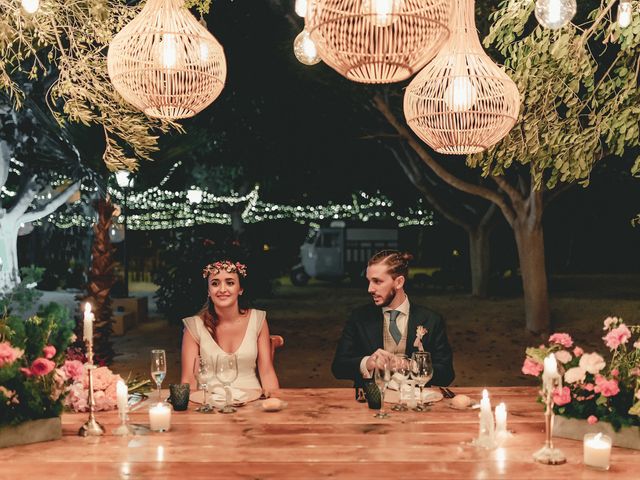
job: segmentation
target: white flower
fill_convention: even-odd
[[[609,329],[612,325],[614,326],[618,323],[619,319],[616,317],[608,317],[604,320],[603,324],[604,322],[603,330],[605,330]]]
[[[571,354],[567,351],[566,350],[562,350],[554,353],[554,354],[556,358],[560,363],[565,364],[569,362],[572,358]]]
[[[583,382],[585,378],[586,372],[583,368],[579,367],[573,367],[565,372],[564,378],[565,382],[570,384],[578,382]]]
[[[606,364],[602,356],[596,353],[588,353],[590,354],[585,354],[581,357],[579,362],[579,366],[587,372],[594,375],[604,368]]]

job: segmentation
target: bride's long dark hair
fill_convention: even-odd
[[[205,280],[205,285],[207,292],[207,299],[203,306],[197,314],[203,321],[205,327],[211,334],[217,342],[216,328],[219,322],[218,316],[215,310],[215,306],[208,293],[209,281],[209,275]],[[242,295],[238,295],[238,313],[241,315],[245,315],[248,310],[245,299]],[[242,276],[236,273],[240,288],[244,288],[243,283]]]

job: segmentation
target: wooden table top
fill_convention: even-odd
[[[568,460],[566,465],[548,466],[534,463],[531,454],[544,444],[544,427],[542,407],[535,402],[535,389],[526,387],[489,388],[493,405],[505,401],[509,416],[508,428],[514,434],[502,447],[491,451],[476,448],[469,443],[478,433],[478,410],[453,410],[446,399],[433,405],[430,412],[392,412],[391,418],[382,420],[373,418],[374,411],[355,401],[353,389],[282,389],[276,396],[288,402],[288,409],[273,413],[263,412],[259,401],[248,404],[229,415],[196,413],[192,404],[187,412],[173,412],[171,432],[117,438],[110,433],[118,423],[117,412],[98,412],[97,419],[107,430],[106,436],[85,438],[77,436],[78,429],[87,418],[87,414],[64,414],[63,419],[63,438],[57,441],[0,449],[0,478],[173,478],[301,479],[327,477],[346,479],[462,478],[477,479],[570,479],[639,478],[640,451],[613,448],[610,472],[601,472],[582,466],[582,442],[554,438],[555,445],[563,450]],[[148,424],[148,413],[141,409],[130,414],[132,423]],[[480,396],[479,388],[455,388],[456,393],[465,393],[477,400]]]

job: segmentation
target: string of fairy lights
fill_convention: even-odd
[[[186,190],[171,190],[166,187],[167,181],[180,163],[179,161],[158,185],[142,191],[127,191],[110,185],[107,190],[114,204],[128,207],[121,209],[115,220],[116,225],[123,223],[125,214],[127,214],[127,230],[163,230],[210,224],[228,225],[232,224],[232,212],[239,212],[243,222],[247,224],[278,220],[290,220],[301,224],[312,225],[331,220],[352,220],[364,222],[385,220],[394,222],[400,227],[433,225],[433,212],[426,208],[420,199],[415,207],[398,209],[393,201],[381,193],[373,195],[362,192],[354,193],[349,203],[328,203],[324,205],[291,205],[268,202],[261,199],[259,184],[246,194],[217,195],[195,187]],[[96,220],[95,213],[81,207],[79,202],[60,209],[34,224],[49,222],[60,228],[81,227],[91,227]],[[56,190],[69,183],[69,178],[57,177],[51,183],[51,187],[40,193],[35,200],[35,204],[48,201]],[[85,183],[80,187],[81,193],[90,193],[96,190],[95,185]],[[0,193],[0,198],[14,197],[16,193],[4,188]]]

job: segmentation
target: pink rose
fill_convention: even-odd
[[[603,331],[604,330],[608,330],[612,325],[616,325],[618,323],[619,319],[616,317],[607,317],[604,321]]]
[[[619,370],[617,369],[613,369],[611,372],[611,374],[612,376],[617,378],[619,375]]]
[[[5,364],[10,364],[23,355],[23,350],[17,348],[13,348],[9,342],[2,342],[0,345],[0,368]]]
[[[107,366],[96,368],[93,372],[93,382],[95,390],[105,390],[111,384],[116,382],[115,376]],[[87,383],[88,385],[88,378]]]
[[[56,353],[56,349],[53,345],[48,345],[43,348],[43,352],[45,356],[46,359],[50,359],[54,357]]]
[[[584,352],[583,349],[577,346],[576,346],[573,351],[574,356],[577,357],[581,356]]]
[[[30,370],[33,375],[42,376],[46,375],[52,371],[55,367],[55,363],[53,361],[40,357],[33,361]]]
[[[587,418],[587,422],[592,425],[598,422],[598,418],[596,416],[592,415],[591,415]]]
[[[570,388],[565,386],[560,389],[560,388],[554,390],[553,395],[553,400],[556,405],[561,406],[568,404],[571,400]]]
[[[554,353],[554,354],[559,363],[565,364],[569,362],[572,358],[571,354],[567,351],[566,350],[562,350]]]
[[[621,344],[625,344],[630,339],[631,335],[630,331],[625,324],[620,324],[619,326],[613,329],[603,337],[602,337],[605,342],[607,347],[613,350],[617,349]]]
[[[565,333],[554,333],[549,338],[549,343],[555,343],[561,345],[566,348],[570,348],[573,345],[573,341],[570,335]]]
[[[595,380],[596,384],[594,390],[596,393],[600,393],[606,397],[610,397],[614,396],[618,394],[620,390],[618,385],[618,381],[614,379],[608,380],[601,375],[597,375]]]
[[[543,369],[543,365],[530,358],[526,358],[523,365],[522,370],[521,370],[523,374],[528,375],[537,376],[541,373]]]
[[[82,379],[84,372],[84,366],[81,361],[75,360],[66,360],[63,366],[63,369],[66,375],[74,381]]]
[[[593,384],[589,383],[583,385],[584,390],[589,391],[593,391],[595,387],[594,386]]]

